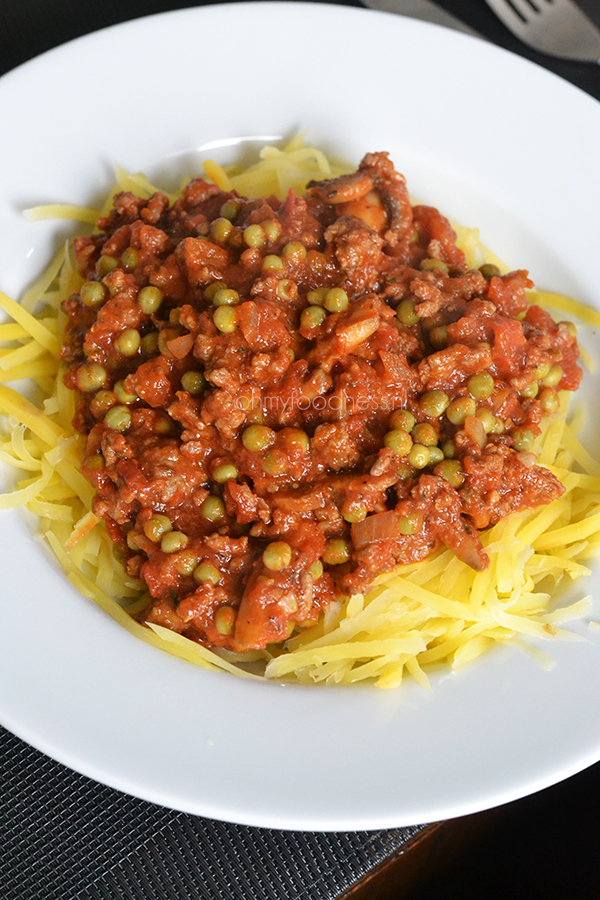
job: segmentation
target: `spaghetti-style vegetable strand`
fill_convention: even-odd
[[[428,670],[442,664],[459,668],[486,652],[493,645],[519,636],[547,639],[569,635],[557,626],[590,610],[587,597],[556,609],[557,588],[590,572],[585,562],[600,551],[600,465],[576,438],[577,425],[569,427],[564,405],[555,418],[547,421],[537,447],[538,463],[550,469],[562,482],[566,493],[546,507],[514,514],[488,529],[482,539],[491,564],[487,570],[478,573],[443,547],[425,561],[379,577],[372,591],[329,604],[314,628],[296,630],[284,645],[248,655],[247,660],[262,660],[265,677],[293,679],[302,683],[351,684],[368,680],[386,688],[397,687],[407,675],[429,688]],[[10,344],[0,352],[0,381],[12,382],[26,375],[43,385],[49,378],[53,388],[45,403],[29,399],[4,383],[0,384],[0,410],[9,428],[0,445],[0,458],[21,477],[12,490],[0,496],[0,509],[25,506],[40,517],[41,529],[74,586],[97,603],[133,635],[201,667],[252,677],[237,654],[211,651],[159,625],[141,625],[132,616],[144,606],[143,584],[127,576],[102,521],[92,511],[93,490],[80,471],[82,440],[73,430],[74,399],[61,380],[60,299],[80,287],[81,279],[74,268],[70,252],[63,250],[20,305],[0,292],[0,306],[12,320],[0,326],[0,341]],[[345,169],[297,138],[284,149],[265,148],[258,163],[242,171],[205,161],[205,174],[224,190],[236,190],[247,196],[285,195],[291,186],[301,191],[309,180],[331,178]],[[575,301],[537,290],[531,298],[598,328],[600,315]],[[472,266],[500,262],[480,244],[477,230],[456,226],[461,246]],[[30,219],[63,216],[94,225],[100,211],[85,208],[49,206],[29,210]],[[149,198],[156,189],[145,177],[118,170],[117,190],[130,190]]]

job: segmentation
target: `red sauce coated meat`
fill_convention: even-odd
[[[367,590],[379,573],[424,558],[443,543],[476,570],[489,563],[477,533],[512,512],[548,503],[563,492],[552,473],[538,466],[531,447],[543,415],[556,411],[558,389],[576,390],[581,378],[573,329],[527,303],[525,289],[532,286],[525,270],[502,276],[491,266],[469,271],[449,222],[433,207],[411,206],[404,181],[384,153],[367,154],[356,173],[309,186],[306,195],[251,201],[195,178],[172,206],[161,192],[146,200],[122,192],[110,214],[99,222],[100,234],[75,240],[76,260],[86,284],[63,304],[69,319],[64,354],[69,366],[66,383],[80,394],[76,426],[88,439],[83,471],[97,489],[94,508],[121,549],[128,572],[145,580],[151,599],[144,616],[206,645],[242,651],[285,639],[296,625],[316,623],[321,608],[339,596]]]

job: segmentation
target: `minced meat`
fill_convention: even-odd
[[[77,239],[74,252],[85,285],[62,305],[68,317],[64,356],[69,368],[65,383],[80,394],[75,426],[88,437],[83,472],[96,488],[95,510],[122,551],[127,571],[147,583],[151,600],[142,617],[210,646],[242,651],[285,640],[296,627],[315,624],[323,607],[340,596],[366,591],[380,572],[423,559],[443,543],[476,570],[489,564],[478,533],[512,512],[545,504],[563,492],[552,472],[537,465],[531,449],[543,416],[556,411],[559,389],[576,390],[581,377],[573,328],[527,302],[526,289],[533,286],[525,270],[502,275],[493,265],[470,271],[448,220],[432,207],[411,205],[404,180],[384,153],[367,154],[355,174],[309,185],[305,195],[252,201],[195,178],[173,205],[159,192],[147,200],[122,192],[94,235]]]

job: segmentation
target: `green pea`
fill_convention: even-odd
[[[448,275],[449,269],[448,264],[441,260],[433,258],[427,258],[420,261],[419,268],[423,271],[440,271]]]
[[[347,522],[351,524],[362,521],[367,517],[367,508],[362,504],[357,504],[344,514],[343,517]]]
[[[252,452],[260,452],[267,449],[275,441],[275,434],[272,429],[266,426],[258,424],[254,424],[247,427],[242,434],[242,442],[245,448]]]
[[[288,428],[283,435],[283,441],[286,451],[298,451],[304,454],[308,453],[310,446],[310,440],[308,434],[301,429],[295,428]]]
[[[324,304],[325,309],[331,312],[340,312],[346,310],[349,304],[349,299],[346,291],[341,288],[331,288],[327,293],[325,297]]]
[[[533,381],[520,391],[521,396],[527,399],[534,399],[538,395],[539,389],[539,385],[537,381]]]
[[[286,301],[293,300],[297,295],[297,286],[295,282],[289,279],[281,279],[278,283],[276,292],[279,299]]]
[[[137,298],[137,302],[142,311],[148,315],[152,315],[156,313],[162,304],[163,297],[163,293],[159,288],[152,285],[147,285],[139,291]]]
[[[227,289],[227,284],[223,281],[216,281],[208,285],[204,290],[204,297],[207,301],[212,303],[214,297],[216,293],[223,289]]]
[[[254,224],[244,228],[243,237],[244,241],[248,247],[260,248],[265,243],[266,239],[265,231],[260,224]]]
[[[316,560],[309,568],[309,572],[314,581],[319,580],[322,576],[324,571],[322,562],[320,560]]]
[[[123,380],[119,380],[114,384],[113,390],[119,402],[123,404],[132,404],[138,399],[138,395],[134,393],[131,393],[125,389]]]
[[[409,462],[414,468],[421,469],[425,468],[430,463],[430,447],[420,444],[413,444],[407,456]]]
[[[241,207],[241,203],[234,199],[230,199],[223,204],[220,210],[220,215],[223,217],[228,219],[233,222],[236,218]]]
[[[433,472],[443,478],[453,487],[456,489],[461,486],[465,479],[465,475],[462,469],[462,465],[460,461],[455,459],[447,459],[437,464]]]
[[[163,535],[169,531],[173,531],[173,527],[168,516],[164,516],[159,513],[155,513],[152,517],[144,522],[143,531],[147,538],[155,544],[159,544]]]
[[[542,380],[545,387],[554,387],[558,386],[563,376],[563,368],[558,364],[553,364],[548,373]]]
[[[190,551],[181,552],[177,559],[176,565],[175,567],[177,572],[182,575],[192,575],[198,564],[198,557],[193,551],[189,550]]]
[[[91,413],[98,418],[102,417],[106,412],[109,409],[117,403],[117,398],[113,391],[107,390],[99,390],[95,395],[90,404]]]
[[[326,311],[321,307],[312,305],[307,307],[302,311],[300,321],[303,328],[310,330],[320,327],[326,319],[327,315]]]
[[[160,411],[157,415],[155,422],[156,433],[165,435],[169,434],[174,426],[174,422],[166,412]]]
[[[126,542],[129,549],[135,552],[139,552],[139,548],[137,543],[137,539],[139,535],[133,528],[126,534]]]
[[[212,221],[210,228],[211,237],[218,242],[225,242],[230,236],[234,229],[232,222],[227,218],[222,216]]]
[[[158,338],[159,336],[157,331],[153,330],[142,337],[141,344],[141,350],[144,355],[150,357],[155,355],[158,351]]]
[[[139,265],[139,254],[136,248],[130,247],[121,254],[121,266],[128,272],[132,271]]]
[[[542,380],[547,376],[550,371],[551,367],[551,362],[545,362],[535,366],[532,370],[532,377],[537,380]]]
[[[441,390],[432,390],[422,395],[419,401],[419,405],[424,415],[430,418],[439,418],[446,410],[450,401],[448,394]]]
[[[107,373],[104,367],[97,363],[89,363],[82,366],[77,370],[76,379],[79,390],[86,393],[98,391],[104,384],[107,378]]]
[[[215,586],[219,583],[221,575],[218,569],[214,565],[207,561],[204,561],[197,566],[194,571],[193,574],[195,580],[200,583],[204,583],[209,582]]]
[[[410,433],[415,425],[416,421],[415,416],[408,409],[397,409],[392,414],[389,423],[392,429],[402,429]]]
[[[438,433],[434,427],[434,426],[429,423],[417,423],[410,434],[415,443],[431,447],[437,445],[438,439]]]
[[[308,261],[312,275],[315,279],[322,280],[326,272],[327,266],[327,261],[324,253],[314,249],[311,249],[307,256]]]
[[[329,565],[340,565],[349,561],[351,557],[350,547],[344,539],[339,538],[335,538],[327,541],[325,549],[322,555],[323,561]]]
[[[122,332],[120,336],[116,339],[115,344],[116,349],[124,356],[132,356],[136,354],[140,346],[141,340],[140,332],[132,328]]]
[[[486,408],[482,408],[477,410],[476,414],[476,418],[480,420],[483,425],[484,429],[486,433],[491,433],[496,421],[496,417]]]
[[[505,430],[505,425],[503,421],[499,418],[494,416],[494,420],[490,429],[489,433],[496,434],[504,434]]]
[[[429,339],[434,349],[439,350],[444,349],[448,343],[448,334],[446,326],[434,326],[429,333]]]
[[[237,325],[237,311],[235,307],[227,306],[222,306],[217,308],[213,314],[213,321],[217,329],[221,332],[225,334],[233,333],[236,329]]]
[[[421,319],[421,323],[425,331],[429,333],[435,327],[443,326],[447,324],[445,315],[440,311],[430,316],[426,316]]]
[[[490,263],[486,263],[479,267],[480,272],[488,281],[493,277],[501,276],[501,270],[495,265]]]
[[[274,254],[267,254],[263,259],[261,267],[262,271],[267,273],[274,274],[282,273],[285,271],[286,265],[284,261],[278,256]]]
[[[95,269],[96,276],[101,279],[107,275],[119,265],[119,261],[115,257],[108,255],[104,255],[99,258],[96,264]]]
[[[98,452],[93,455],[86,458],[85,461],[85,466],[91,471],[100,471],[104,468],[105,464],[105,460],[103,454],[100,452]]]
[[[172,356],[171,352],[168,346],[169,342],[180,336],[180,332],[175,327],[162,327],[158,335],[157,343],[158,349],[162,355],[170,357]]]
[[[434,466],[441,462],[445,457],[443,450],[437,446],[430,446],[429,448],[430,452],[429,465]]]
[[[406,298],[401,301],[396,310],[396,316],[399,322],[404,325],[409,326],[417,325],[420,321],[420,318],[416,311],[414,299]]]
[[[269,241],[274,242],[280,237],[283,229],[281,223],[275,219],[273,220],[266,220],[262,222],[262,226]]]
[[[412,466],[407,462],[403,461],[398,464],[396,472],[397,476],[400,481],[408,481],[414,477],[414,470]]]
[[[324,306],[325,302],[329,289],[325,287],[321,287],[310,291],[307,295],[307,299],[308,303],[313,305],[320,306]]]
[[[539,399],[542,409],[545,414],[552,414],[556,412],[559,406],[559,398],[557,392],[552,388],[548,388],[544,387],[539,395]]]
[[[295,241],[286,243],[282,250],[282,256],[287,260],[295,264],[300,264],[306,260],[307,252],[306,247],[301,242]]]
[[[290,565],[292,557],[292,550],[289,544],[283,541],[277,541],[269,544],[264,551],[262,555],[262,559],[265,566],[269,569],[275,571],[280,571]]]
[[[395,429],[385,434],[384,439],[384,445],[390,449],[398,456],[403,457],[407,455],[413,446],[413,441],[410,435],[404,429]]]
[[[512,435],[514,444],[514,448],[518,451],[530,451],[533,447],[535,439],[535,436],[532,430],[524,427],[518,427],[512,431]]]
[[[489,372],[480,372],[473,375],[468,379],[467,386],[470,393],[475,399],[480,400],[486,399],[491,396],[494,390],[494,378]]]
[[[80,296],[83,303],[90,308],[97,308],[102,305],[102,304],[106,298],[106,288],[101,282],[91,281],[87,281],[82,286],[80,290]]]
[[[107,412],[104,418],[105,424],[112,430],[122,433],[126,431],[130,427],[132,419],[130,411],[124,406],[118,405],[110,408]]]
[[[186,548],[189,543],[189,538],[185,533],[178,531],[171,531],[164,534],[161,539],[161,548],[162,552],[169,554],[177,552]]]
[[[422,522],[421,517],[417,512],[413,512],[399,518],[398,523],[398,530],[400,534],[407,536],[415,534],[420,530]]]
[[[253,394],[253,392],[249,388],[241,393],[238,399],[239,407],[246,412],[250,421],[262,423],[264,418],[261,407],[260,397]]]
[[[222,606],[217,611],[215,615],[215,626],[218,632],[224,636],[227,636],[233,633],[235,627],[236,613],[232,607],[228,606]]]
[[[187,370],[181,377],[181,385],[183,389],[193,396],[199,396],[205,391],[207,382],[203,373],[197,370]]]
[[[239,473],[236,467],[232,464],[221,464],[214,469],[213,474],[213,478],[218,484],[223,484],[230,480],[235,480],[238,476]]]
[[[268,475],[275,476],[285,474],[288,470],[289,461],[287,456],[279,450],[275,449],[265,451],[262,461],[262,468]]]
[[[457,425],[462,425],[468,416],[474,416],[476,412],[476,405],[475,400],[471,397],[464,396],[454,399],[449,405],[446,411],[446,416],[451,423]]]
[[[211,300],[213,305],[216,307],[229,306],[233,306],[238,304],[240,300],[239,294],[236,290],[227,288],[222,288],[212,293]]]
[[[452,440],[448,440],[443,443],[442,448],[441,448],[446,459],[454,459],[456,456],[457,450],[455,442]]]
[[[224,517],[226,512],[224,503],[222,499],[215,495],[209,495],[202,504],[200,508],[201,515],[206,519],[210,521],[216,521]]]

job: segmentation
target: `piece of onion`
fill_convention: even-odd
[[[400,537],[399,526],[399,514],[394,510],[387,511],[368,516],[363,520],[352,525],[352,537],[355,548],[359,551],[373,542],[385,540],[396,540]]]

